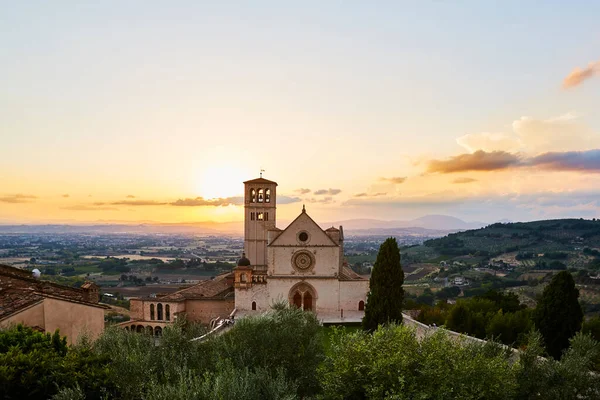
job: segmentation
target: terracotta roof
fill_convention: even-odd
[[[81,287],[81,289],[98,288],[98,284],[97,286],[94,282],[86,281]]]
[[[217,276],[214,279],[202,281],[193,286],[167,295],[160,298],[163,301],[180,301],[188,299],[223,299],[233,295],[234,290],[233,285],[233,274],[229,273],[225,273]]]
[[[338,231],[340,230],[336,228],[332,226],[332,227],[329,228],[325,230],[326,232],[331,231]]]
[[[67,301],[80,303],[96,307],[107,308],[106,306],[88,301],[88,291],[81,289],[61,285],[51,282],[33,278],[30,272],[25,270],[5,265],[0,265],[0,320],[20,310],[28,307],[42,300],[46,297],[56,298]]]
[[[13,314],[18,311],[26,308],[40,302],[44,299],[44,296],[32,291],[25,291],[13,289],[0,289],[0,320]]]
[[[258,178],[250,180],[243,182],[245,184],[251,183],[268,184],[273,184],[277,185],[277,183],[273,181],[271,181],[261,177],[262,178]]]
[[[344,265],[341,269],[339,277],[340,280],[366,280],[366,279],[356,273],[350,268]]]

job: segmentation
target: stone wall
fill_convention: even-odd
[[[104,309],[100,308],[53,298],[46,298],[44,301],[44,310],[45,330],[52,333],[55,329],[59,329],[61,334],[67,336],[68,343],[76,343],[77,339],[83,334],[87,335],[92,339],[96,338],[104,331]]]
[[[309,246],[303,247],[300,246],[296,247],[268,247],[269,266],[268,273],[273,276],[279,275],[311,276],[337,276],[339,272],[340,261],[339,256],[339,247],[313,247]],[[313,254],[315,262],[314,266],[305,272],[295,269],[292,264],[292,258],[295,252],[300,250],[308,250]]]
[[[232,298],[223,300],[186,300],[185,311],[186,317],[188,321],[197,322],[204,324],[209,324],[212,319],[218,316],[223,318],[228,316],[233,311],[235,304],[233,297]]]

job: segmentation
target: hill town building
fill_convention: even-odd
[[[104,331],[104,311],[109,307],[99,304],[99,288],[93,282],[86,282],[79,288],[73,288],[34,278],[31,272],[8,266],[0,265],[0,328],[21,323],[44,332],[53,332],[58,328],[61,335],[66,336],[69,343],[75,343],[80,336],[84,334],[93,339],[99,336]]]
[[[276,227],[276,197],[277,183],[261,177],[244,182],[244,253],[231,273],[221,275],[170,295],[131,299],[131,320],[121,325],[137,331],[153,329],[155,333],[167,324],[171,323],[180,315],[184,314],[188,320],[208,324],[214,317],[226,317],[235,310],[236,317],[267,311],[274,302],[284,301],[302,309],[315,312],[322,322],[358,322],[363,317],[369,281],[355,273],[344,263],[344,235],[342,227],[323,230],[308,214],[304,207],[296,219],[283,230]]]

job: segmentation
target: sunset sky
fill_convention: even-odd
[[[312,217],[329,221],[356,218],[406,220],[429,214],[453,215],[468,221],[527,220],[569,217],[600,218],[600,2],[454,1],[322,1],[156,2],[152,1],[50,2],[13,1],[0,4],[0,223],[129,221],[185,222],[242,220],[243,181],[257,177],[262,167],[266,178],[279,182],[279,218],[289,220],[299,213],[304,203]]]

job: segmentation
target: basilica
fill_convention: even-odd
[[[342,227],[333,227],[323,230],[309,215],[304,206],[297,218],[284,229],[277,228],[277,183],[261,177],[244,182],[244,252],[233,271],[171,294],[143,298],[131,299],[131,321],[122,324],[125,328],[140,331],[145,330],[157,332],[183,314],[188,321],[208,323],[215,318],[233,315],[237,318],[266,311],[276,302],[287,302],[291,305],[314,312],[323,323],[359,322],[362,318],[370,281],[353,272],[344,261],[344,235]]]

